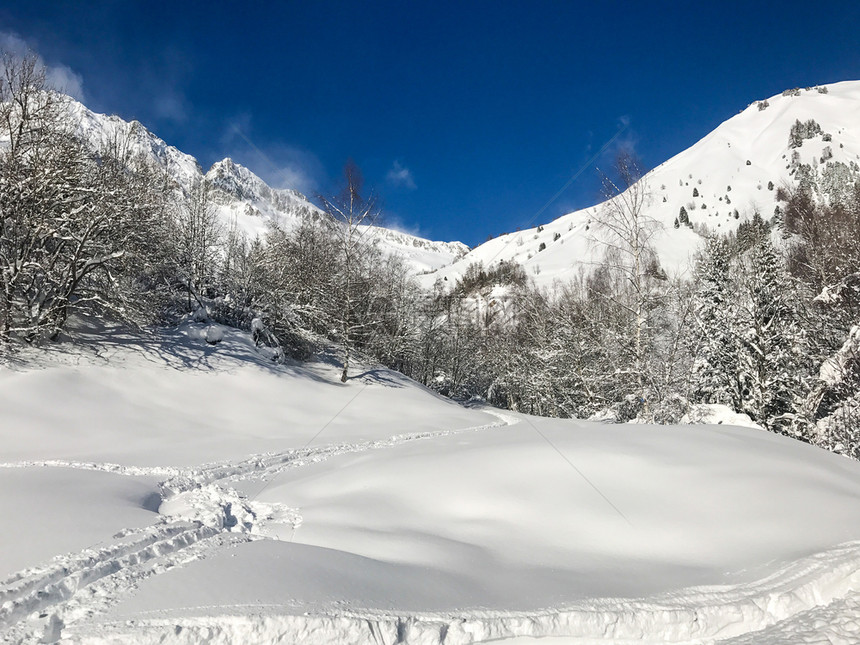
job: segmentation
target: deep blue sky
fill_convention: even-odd
[[[327,193],[333,190],[345,159],[354,158],[382,198],[390,224],[436,239],[459,239],[471,245],[526,224],[557,190],[624,124],[629,124],[615,144],[632,148],[650,168],[686,148],[751,102],[787,88],[860,78],[860,2],[509,2],[314,2],[134,2],[8,0],[0,4],[0,43],[23,39],[52,66],[65,66],[79,77],[85,103],[94,110],[138,119],[169,143],[198,158],[204,168],[229,155],[275,185]],[[598,201],[598,182],[592,165],[537,219],[538,223]],[[611,150],[598,163],[608,165]]]

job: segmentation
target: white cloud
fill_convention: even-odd
[[[615,134],[609,141],[609,145],[605,144],[601,152],[598,162],[603,164],[612,163],[618,158],[619,154],[627,154],[635,159],[639,157],[637,148],[639,139],[637,134],[631,125],[632,121],[629,115],[621,115],[617,121],[617,128]],[[589,153],[591,144],[589,144]]]
[[[23,58],[29,55],[35,55],[40,65],[44,66],[45,70],[46,81],[50,87],[66,94],[79,101],[84,101],[83,79],[79,74],[64,64],[48,65],[32,46],[14,32],[0,32],[0,50],[16,58]]]
[[[188,108],[187,103],[183,95],[171,92],[162,95],[156,98],[153,103],[156,117],[160,119],[170,120],[175,122],[182,123],[186,121],[188,117]]]
[[[142,89],[151,97],[151,106],[154,117],[158,120],[180,124],[186,123],[193,116],[193,107],[185,93],[185,88],[194,71],[193,63],[185,51],[181,48],[169,46],[158,52],[154,52],[149,66],[143,73],[140,81]]]
[[[323,166],[319,159],[311,152],[292,145],[255,141],[250,133],[252,129],[252,116],[246,113],[233,118],[227,125],[220,142],[223,150],[228,151],[227,155],[248,168],[272,187],[296,190],[311,198],[319,191],[321,181],[325,174]]]
[[[274,172],[273,186],[280,188],[287,188],[296,190],[307,196],[312,197],[317,193],[319,187],[318,182],[312,175],[308,168],[297,163],[293,163],[279,168]]]
[[[80,74],[76,73],[70,68],[64,65],[47,66],[46,71],[46,79],[49,85],[55,89],[66,94],[83,103],[85,97],[83,87],[83,80]]]
[[[425,237],[420,228],[417,224],[407,224],[399,215],[388,210],[384,210],[382,217],[376,224],[396,231],[417,237]]]
[[[394,161],[392,167],[388,172],[385,179],[392,185],[400,187],[404,187],[410,190],[416,190],[416,185],[411,170],[404,166],[398,161]]]

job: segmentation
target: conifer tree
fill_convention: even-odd
[[[808,373],[807,342],[799,320],[797,305],[789,277],[771,242],[769,235],[758,236],[751,252],[744,282],[747,290],[745,305],[739,313],[738,321],[742,326],[738,372],[741,388],[741,409],[769,429],[779,430],[788,426],[794,410],[796,399],[806,392],[805,378]]]
[[[728,245],[723,238],[714,238],[709,241],[704,254],[700,257],[698,265],[698,286],[695,296],[695,330],[693,335],[695,359],[693,366],[691,385],[691,395],[694,400],[705,403],[717,403],[739,408],[740,398],[737,375],[738,352],[737,335],[734,323],[737,317],[736,305],[732,301],[730,279],[730,258]]]

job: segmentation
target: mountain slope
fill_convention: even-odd
[[[137,121],[127,122],[119,117],[95,113],[76,101],[68,99],[71,116],[83,138],[98,147],[114,141],[128,142],[132,151],[146,156],[167,173],[181,193],[188,195],[195,183],[205,179],[211,182],[213,189],[212,198],[217,214],[225,229],[234,227],[251,238],[263,235],[271,223],[289,229],[297,225],[302,218],[322,211],[297,190],[272,188],[250,170],[228,158],[215,163],[205,174],[195,158],[166,143]],[[459,242],[437,242],[382,227],[374,227],[373,240],[385,254],[400,256],[415,273],[434,270],[449,264],[468,251],[468,247]]]
[[[825,185],[857,171],[860,158],[860,81],[850,81],[801,90],[790,90],[763,101],[756,101],[689,148],[654,169],[644,177],[651,196],[643,214],[657,221],[662,228],[653,242],[664,269],[675,274],[687,274],[704,230],[723,232],[732,230],[758,210],[766,219],[772,217],[777,206],[776,193],[780,186],[794,186],[811,172],[826,177]],[[423,278],[427,285],[440,278],[454,282],[473,261],[489,265],[503,260],[521,262],[539,285],[550,286],[555,280],[566,281],[599,262],[604,246],[596,239],[594,221],[601,209],[600,205],[572,212],[542,226],[504,235],[482,244],[454,264]],[[673,227],[682,207],[687,211],[691,226]],[[789,141],[797,120],[804,127],[794,129],[794,141]],[[816,123],[805,127],[810,118]]]

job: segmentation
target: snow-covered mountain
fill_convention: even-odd
[[[780,186],[795,186],[811,174],[820,177],[822,186],[836,186],[846,177],[860,172],[860,134],[855,127],[860,120],[860,81],[848,81],[824,86],[793,90],[753,103],[686,150],[652,170],[645,176],[649,195],[643,216],[656,220],[661,228],[652,240],[663,267],[672,274],[687,274],[705,231],[731,231],[757,211],[769,219],[778,207],[777,191]],[[375,228],[375,239],[384,251],[404,257],[426,287],[443,278],[451,284],[473,263],[481,262],[488,267],[501,261],[520,263],[540,286],[549,286],[556,281],[566,282],[598,263],[605,247],[597,241],[595,221],[604,203],[565,215],[551,222],[490,240],[470,251],[460,242],[437,242],[385,228]],[[83,134],[95,142],[129,134],[134,146],[162,166],[184,192],[204,176],[215,186],[214,200],[222,221],[254,237],[263,233],[271,220],[288,228],[319,209],[298,191],[272,188],[250,170],[228,158],[214,164],[205,174],[194,158],[165,143],[139,123],[94,113],[73,101]],[[683,207],[689,224],[680,215]]]
[[[187,193],[196,180],[202,177],[202,169],[195,158],[180,151],[157,137],[138,121],[126,121],[115,115],[107,115],[95,113],[77,101],[68,98],[68,106],[71,121],[75,123],[82,138],[97,147],[109,146],[114,142],[129,146],[130,152],[144,155],[150,158],[174,180],[179,188]]]
[[[374,226],[371,230],[375,242],[383,249],[390,253],[394,253],[401,257],[418,273],[429,273],[449,265],[469,252],[469,247],[461,242],[445,242],[433,241],[393,229]]]
[[[716,232],[731,231],[757,211],[766,219],[774,216],[779,186],[795,186],[811,173],[818,174],[825,186],[837,186],[848,174],[857,174],[860,157],[860,81],[849,81],[811,88],[789,90],[766,100],[756,101],[692,146],[649,172],[644,179],[650,194],[643,216],[657,220],[661,228],[653,241],[663,267],[671,273],[684,274],[701,242],[703,227]],[[595,220],[603,204],[566,214],[547,224],[497,237],[479,246],[453,264],[422,278],[429,285],[441,277],[453,282],[475,261],[489,266],[503,260],[520,262],[539,285],[550,286],[555,280],[566,281],[599,261],[604,246],[595,241]],[[674,226],[683,206],[691,225]]]
[[[174,180],[178,190],[188,195],[196,182],[206,179],[213,185],[212,200],[217,213],[226,228],[235,227],[252,238],[264,234],[271,222],[288,229],[298,224],[302,218],[321,211],[306,196],[295,190],[273,188],[247,168],[228,158],[215,163],[205,174],[195,158],[169,145],[137,121],[128,122],[119,117],[95,113],[80,103],[70,99],[69,105],[73,120],[84,138],[98,146],[117,141],[130,145],[132,152],[143,154],[152,160]],[[373,238],[384,253],[402,257],[416,274],[436,270],[453,262],[468,251],[468,247],[460,242],[437,242],[383,227],[373,227]]]
[[[233,224],[252,238],[264,234],[269,222],[274,222],[285,228],[290,228],[298,223],[304,217],[320,211],[301,192],[288,189],[273,189],[250,170],[227,157],[213,165],[205,175],[205,179],[210,181],[213,188],[212,199],[223,222]]]

